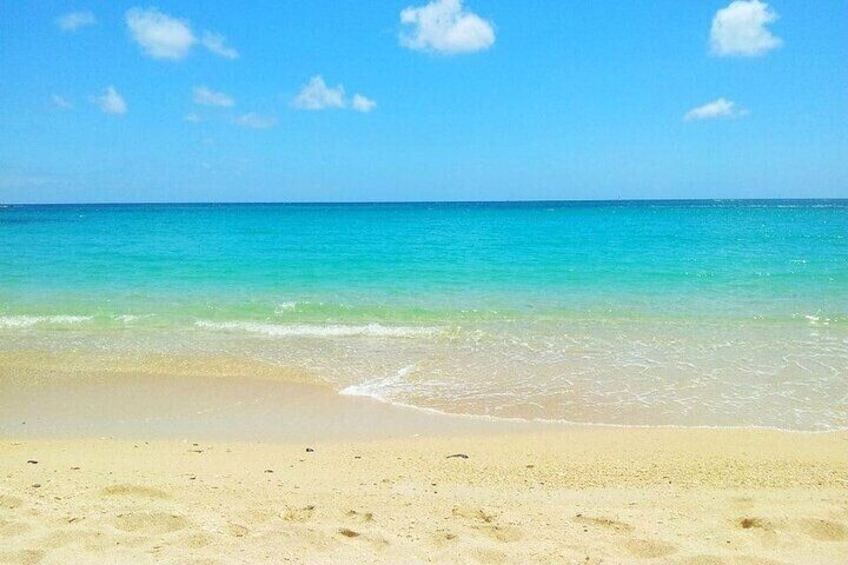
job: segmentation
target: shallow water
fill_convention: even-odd
[[[0,209],[0,351],[82,351],[105,356],[226,355],[271,365],[296,368],[343,393],[373,396],[391,402],[458,413],[613,424],[763,426],[810,430],[848,427],[848,201],[772,201],[764,202],[642,202],[473,204],[26,206]]]

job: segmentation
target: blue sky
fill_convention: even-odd
[[[318,201],[482,200],[659,198],[848,197],[848,2],[841,0],[586,2],[464,0],[218,2],[14,1],[0,5],[0,202]]]

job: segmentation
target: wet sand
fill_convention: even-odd
[[[95,368],[88,370],[8,362],[0,374],[0,563],[511,563],[838,564],[848,562],[848,432],[812,434],[750,429],[625,428],[529,424],[442,416],[349,397],[287,377],[148,372]]]

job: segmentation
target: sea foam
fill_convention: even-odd
[[[218,322],[200,320],[194,323],[196,327],[213,330],[234,331],[266,335],[272,337],[298,337],[319,338],[352,337],[405,338],[433,337],[443,331],[436,327],[386,326],[375,323],[364,325],[340,325],[336,324],[326,325],[296,324],[285,325],[238,321]]]
[[[367,397],[384,402],[389,402],[389,391],[407,390],[411,388],[407,381],[407,376],[416,368],[414,364],[402,368],[394,375],[348,386],[338,392],[347,396],[360,396]]]
[[[42,316],[20,315],[13,315],[9,316],[0,316],[0,328],[24,328],[42,324],[57,325],[73,325],[89,321],[93,319],[91,316],[78,316],[64,315]]]

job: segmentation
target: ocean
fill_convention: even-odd
[[[299,377],[347,395],[365,395],[390,403],[472,416],[618,425],[675,426],[760,426],[809,431],[848,429],[848,200],[770,201],[649,201],[493,203],[37,205],[0,206],[0,355],[86,354],[86,359],[129,359],[139,370],[161,358],[231,358],[251,365],[295,370]]]

